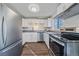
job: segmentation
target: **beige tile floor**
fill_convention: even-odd
[[[39,43],[31,42],[32,43],[27,43],[25,44],[23,49],[22,56],[48,56],[49,54],[48,53],[48,49],[44,42],[43,43]]]

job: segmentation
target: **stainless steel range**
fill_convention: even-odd
[[[50,50],[51,54],[50,52],[51,55],[62,56],[64,55],[64,42],[61,41],[60,38],[55,37],[57,36],[51,35],[49,33],[50,38],[49,36],[49,42]]]
[[[79,54],[79,33],[69,32],[62,32],[59,36],[55,34],[49,34],[50,38],[49,36],[49,41],[50,51],[53,53],[50,55],[63,56],[78,56]]]

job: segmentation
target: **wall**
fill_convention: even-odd
[[[79,27],[79,15],[75,15],[77,16],[74,16],[70,18],[64,20],[63,28],[64,27]]]

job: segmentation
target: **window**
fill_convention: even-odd
[[[58,17],[56,18],[55,18],[54,22],[54,26],[56,29],[60,29],[63,24],[63,20],[59,17]]]

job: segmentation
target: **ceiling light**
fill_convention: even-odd
[[[35,4],[30,4],[28,8],[30,10],[28,11],[35,12],[39,12],[39,5]]]

